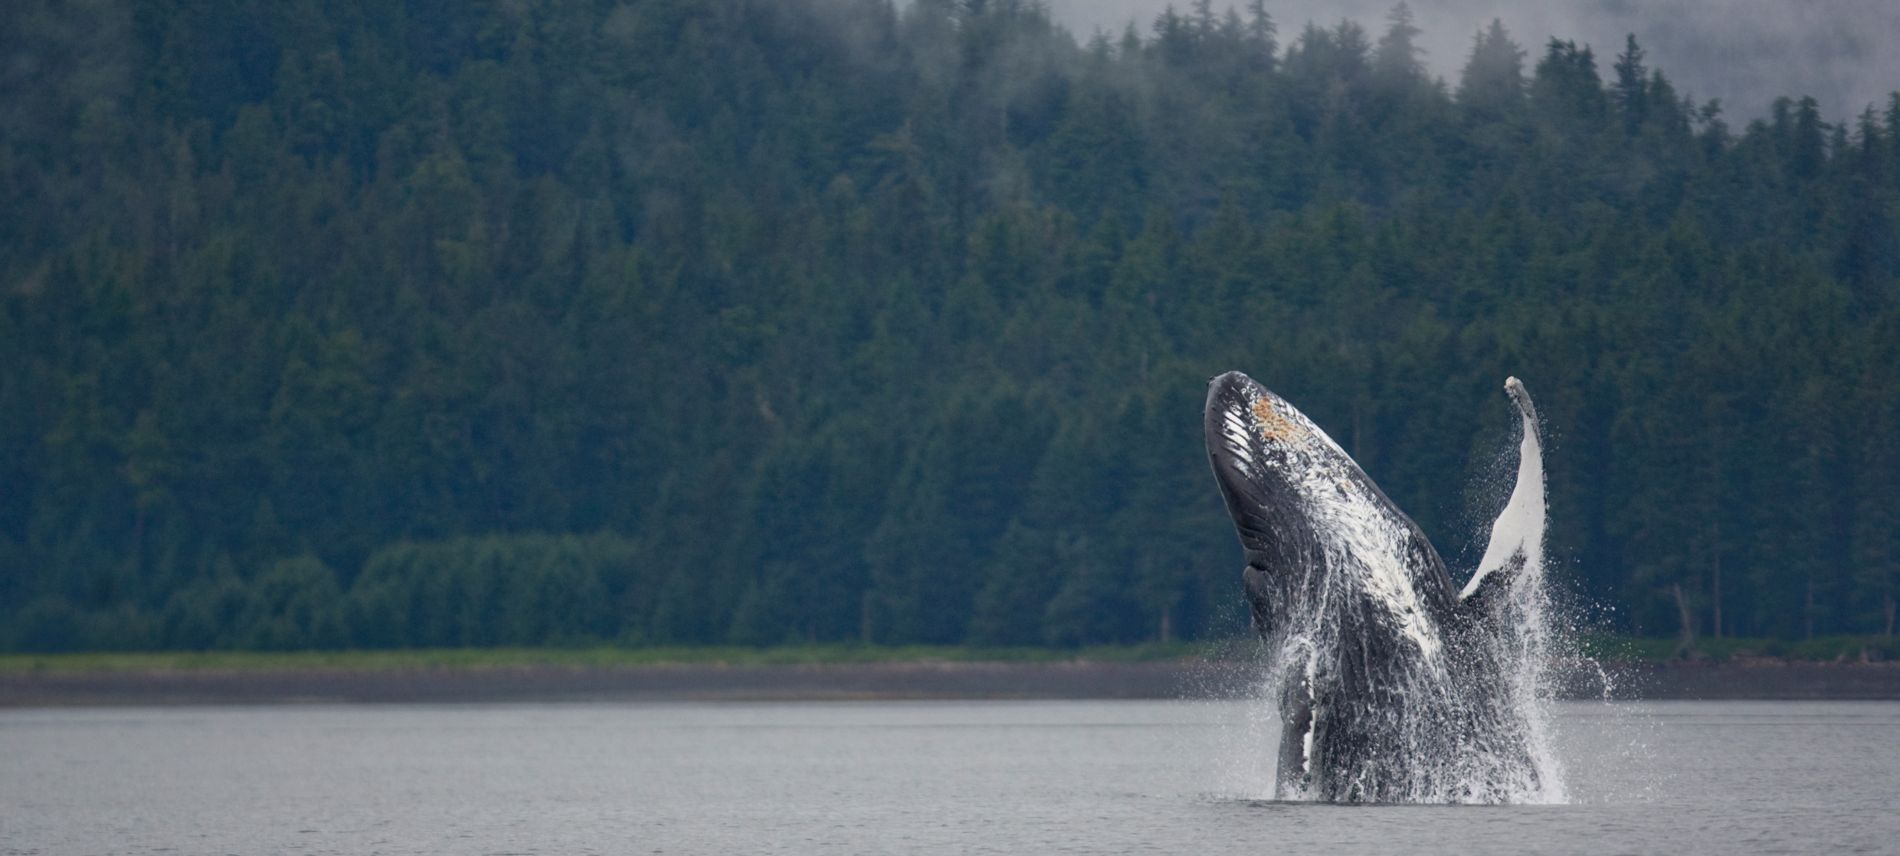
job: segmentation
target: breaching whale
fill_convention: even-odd
[[[1552,771],[1540,768],[1524,668],[1515,658],[1537,654],[1523,644],[1520,590],[1527,564],[1541,563],[1544,484],[1535,410],[1522,384],[1512,377],[1505,386],[1522,422],[1517,481],[1478,566],[1462,588],[1455,586],[1442,559],[1421,531],[1333,440],[1291,404],[1237,371],[1212,380],[1204,414],[1209,459],[1247,559],[1241,578],[1255,629],[1267,645],[1281,722],[1276,788],[1279,798],[1353,802],[1506,802],[1550,792]]]

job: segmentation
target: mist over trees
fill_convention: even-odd
[[[1604,62],[1631,32],[1641,39],[1653,63],[1667,68],[1676,87],[1699,102],[1718,98],[1734,116],[1750,120],[1766,115],[1776,97],[1814,96],[1824,113],[1850,116],[1870,105],[1880,108],[1900,77],[1900,53],[1891,47],[1900,30],[1900,5],[1884,0],[1827,0],[1823,2],[1737,2],[1733,0],[1579,0],[1405,0],[1422,25],[1417,38],[1428,72],[1455,82],[1472,47],[1472,34],[1498,18],[1511,32],[1527,36],[1531,45],[1551,37],[1597,46]],[[1046,0],[1052,19],[1084,37],[1098,29],[1117,34],[1128,21],[1148,22],[1169,6],[1187,10],[1193,0]],[[1396,0],[1270,0],[1266,6],[1283,28],[1296,31],[1309,20],[1331,27],[1346,19],[1368,24],[1382,21]]]
[[[1263,4],[1190,3],[1140,28],[1079,42],[1021,0],[656,0],[636,4],[375,2],[22,3],[0,14],[0,644],[22,649],[843,641],[1058,645],[1204,637],[1237,629],[1241,557],[1207,470],[1199,431],[1205,380],[1242,368],[1313,415],[1464,570],[1477,557],[1513,426],[1502,378],[1525,378],[1548,424],[1554,570],[1626,632],[1800,636],[1893,631],[1900,563],[1900,100],[1847,117],[1787,98],[1745,125],[1684,97],[1638,41],[1596,47],[1486,27],[1447,84],[1424,71],[1414,18],[1281,29]]]

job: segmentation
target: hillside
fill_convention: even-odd
[[[1900,574],[1900,101],[1837,118],[1795,93],[1741,128],[1681,96],[1637,41],[1593,47],[1488,29],[1454,81],[1425,74],[1412,21],[1280,31],[1263,11],[1170,13],[1131,35],[1079,42],[1021,0],[660,0],[638,3],[24,2],[0,10],[0,646],[17,650],[825,643],[1071,645],[1208,638],[1239,626],[1239,553],[1205,466],[1198,414],[1207,377],[1242,368],[1312,414],[1435,539],[1456,569],[1476,560],[1512,428],[1501,380],[1525,378],[1549,431],[1553,571],[1609,630],[1782,638],[1893,632]]]

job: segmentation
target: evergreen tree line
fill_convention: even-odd
[[[1207,378],[1242,368],[1310,413],[1466,569],[1504,495],[1513,426],[1501,379],[1525,378],[1548,424],[1553,573],[1626,633],[1797,636],[1894,631],[1900,546],[1900,97],[1837,122],[1808,99],[1780,99],[1744,122],[1676,90],[1633,37],[1609,58],[1562,38],[1527,47],[1496,24],[1478,33],[1457,81],[1426,75],[1404,7],[1374,32],[1350,21],[1283,32],[1265,3],[1168,11],[1148,26],[1077,40],[1024,0],[649,0],[639,3],[250,0],[65,3],[23,0],[0,17],[0,548],[0,645],[29,649],[842,641],[1057,645],[1202,637],[1238,630],[1240,555],[1204,461],[1199,414]]]
[[[354,647],[382,648],[519,646],[641,640],[641,627],[626,623],[614,605],[633,596],[635,547],[624,538],[596,536],[494,536],[391,545],[371,555],[346,591],[334,570],[310,554],[280,559],[248,576],[228,567],[188,583],[152,608],[123,602],[114,608],[85,611],[62,599],[39,598],[13,618],[13,645],[24,650],[121,649],[162,645],[171,649],[293,650]]]

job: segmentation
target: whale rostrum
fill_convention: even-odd
[[[1276,790],[1279,798],[1358,802],[1506,802],[1550,796],[1558,773],[1539,751],[1541,720],[1535,713],[1535,664],[1524,661],[1541,653],[1526,594],[1540,574],[1544,519],[1544,483],[1536,414],[1525,387],[1513,377],[1505,386],[1522,422],[1517,480],[1477,568],[1462,587],[1455,586],[1445,564],[1424,534],[1328,435],[1291,404],[1237,371],[1212,380],[1205,409],[1206,442],[1214,474],[1247,558],[1242,580],[1254,627],[1266,645],[1281,721]]]

